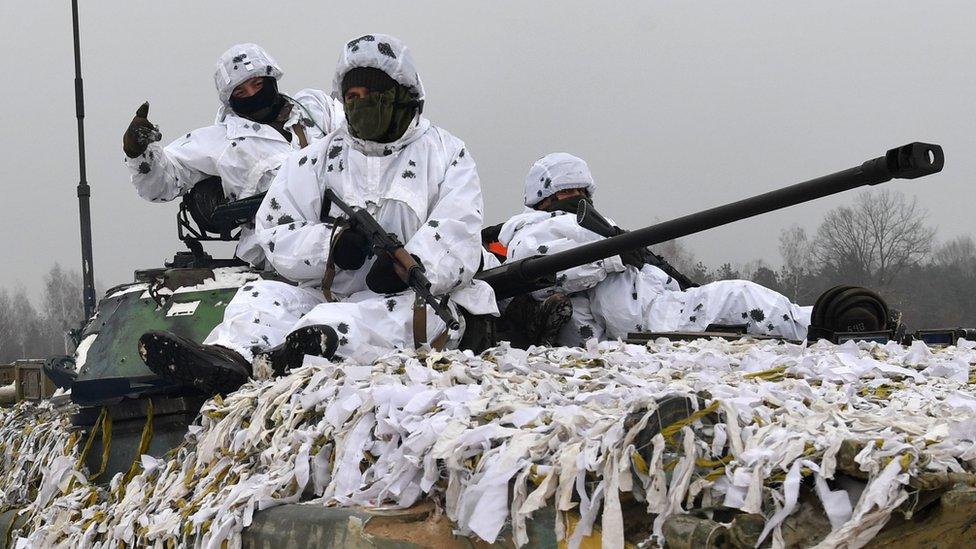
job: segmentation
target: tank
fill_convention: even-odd
[[[128,468],[141,450],[160,457],[179,443],[204,400],[198,395],[184,394],[183,389],[163,381],[150,372],[138,355],[136,341],[147,330],[168,330],[200,342],[222,318],[224,308],[239,288],[266,275],[230,259],[214,259],[203,251],[202,243],[211,240],[235,240],[235,224],[251,215],[261,200],[224,205],[213,193],[214,182],[202,182],[183,200],[178,217],[179,235],[189,251],[180,252],[163,267],[137,270],[133,281],[108,290],[81,334],[75,358],[77,373],[71,384],[73,399],[81,408],[74,418],[75,426],[89,432],[110,416],[114,436],[95,442],[87,456],[90,471],[103,471],[102,480]],[[500,299],[519,295],[552,284],[557,271],[701,231],[864,185],[875,185],[892,179],[920,177],[941,171],[944,160],[940,146],[914,142],[852,168],[809,181],[630,232],[622,232],[599,242],[549,256],[528,258],[480,273],[478,277],[492,285]],[[365,534],[353,526],[369,522],[372,543],[390,547],[416,546],[418,540],[456,542],[452,532],[424,505],[405,511],[368,511],[286,505],[258,513],[244,537],[245,545],[295,547],[318,541],[322,545],[355,541]],[[752,546],[758,533],[753,517],[741,514],[730,524],[720,526],[717,519],[688,514],[677,517],[665,525],[671,546]],[[955,489],[950,482],[923,492],[949,498],[953,505],[924,503],[926,524],[953,524],[969,516],[961,511],[976,509],[972,490]],[[477,351],[506,337],[504,326],[496,326],[494,318],[465,315],[468,331],[462,345]],[[545,510],[529,524],[529,547],[557,547],[553,514]],[[905,520],[882,531],[876,543],[904,538],[923,543],[929,539]],[[824,525],[793,516],[798,534]],[[156,434],[152,442],[143,447],[144,425],[152,423]],[[587,540],[599,544],[599,530]]]
[[[162,268],[136,270],[134,282],[114,287],[99,301],[96,314],[83,329],[75,359],[77,375],[72,384],[73,400],[81,406],[94,406],[119,403],[122,399],[179,392],[178,388],[159,379],[145,366],[137,353],[138,338],[149,330],[167,330],[199,342],[221,321],[224,309],[239,287],[264,275],[233,259],[215,259],[203,250],[204,241],[235,241],[238,224],[252,218],[260,202],[260,196],[229,203],[223,197],[217,177],[199,182],[183,199],[177,218],[179,239],[188,247]],[[939,172],[944,164],[943,150],[936,144],[910,143],[854,167],[766,193],[628,232],[605,227],[607,221],[580,210],[579,221],[613,236],[600,241],[552,255],[525,258],[479,273],[477,277],[491,284],[500,300],[552,285],[559,271],[758,215],[866,185],[875,185],[894,179],[912,179]],[[506,336],[488,318],[468,318],[469,325],[477,325],[463,343],[474,350],[480,350]]]
[[[97,304],[96,312],[77,336],[78,344],[74,356],[48,359],[46,371],[60,384],[71,387],[71,400],[80,407],[71,422],[82,432],[99,434],[85,458],[89,471],[102,471],[100,478],[108,480],[117,472],[127,470],[142,451],[158,458],[180,444],[206,398],[161,378],[149,370],[138,354],[137,341],[148,330],[166,330],[201,342],[222,319],[224,310],[239,288],[266,275],[235,259],[215,258],[204,250],[203,243],[238,240],[239,209],[255,207],[253,199],[228,204],[222,194],[219,178],[209,178],[198,183],[182,200],[177,216],[177,235],[187,250],[179,251],[164,266],[135,270],[133,281],[110,288]],[[147,445],[143,447],[144,428],[151,423],[153,434]],[[105,418],[109,419],[107,435],[103,427]]]
[[[151,330],[166,330],[201,342],[222,319],[224,309],[240,287],[263,276],[237,259],[215,259],[203,249],[203,242],[233,241],[238,238],[235,204],[228,205],[223,198],[219,178],[209,178],[197,184],[182,200],[177,218],[178,236],[188,250],[177,252],[163,267],[135,270],[133,281],[113,287],[99,300],[95,315],[87,322],[80,334],[74,358],[75,376],[71,383],[73,401],[82,406],[97,406],[117,404],[123,400],[149,395],[181,394],[181,389],[161,379],[149,370],[138,355],[137,343],[142,334]]]

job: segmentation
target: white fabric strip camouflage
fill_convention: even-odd
[[[85,477],[76,471],[73,454],[78,436],[69,434],[70,416],[47,400],[37,403],[23,401],[10,408],[0,408],[0,501],[0,509],[5,510],[24,506],[36,500],[44,505],[54,496],[60,483],[74,475],[81,481]]]
[[[972,472],[976,449],[976,394],[970,378],[976,355],[972,341],[942,350],[877,343],[803,346],[773,342],[702,340],[681,343],[659,340],[644,347],[610,342],[583,349],[533,348],[527,352],[502,346],[478,355],[457,351],[436,354],[392,353],[368,365],[313,362],[283,378],[251,382],[226,398],[205,403],[199,423],[172,459],[141,458],[141,470],[125,485],[119,473],[106,489],[65,480],[73,475],[60,444],[41,442],[3,464],[23,464],[28,457],[43,465],[44,474],[4,476],[3,494],[27,477],[45,495],[27,504],[28,525],[15,533],[23,544],[36,546],[115,547],[120,543],[162,547],[167,540],[204,547],[237,547],[256,510],[311,498],[310,504],[408,507],[426,497],[437,500],[460,533],[493,542],[508,525],[517,544],[526,542],[525,520],[546,504],[581,516],[575,531],[556,530],[573,544],[598,525],[606,547],[622,547],[621,492],[628,493],[654,516],[655,543],[660,543],[663,520],[699,495],[709,502],[766,515],[768,535],[778,539],[781,521],[791,510],[800,476],[813,476],[819,499],[827,501],[831,530],[821,547],[859,547],[868,542],[907,495],[909,478],[928,472]],[[671,394],[703,396],[711,425],[696,423],[655,436],[647,449],[635,454],[634,442],[659,397]],[[57,433],[66,420],[46,414],[32,425],[21,410],[1,410],[0,441],[9,445],[29,431]],[[845,440],[864,445],[855,459],[867,480],[836,484],[839,448]],[[22,495],[8,500],[13,505],[31,501]]]

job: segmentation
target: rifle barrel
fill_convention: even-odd
[[[884,156],[869,160],[858,166],[766,193],[621,234],[613,237],[547,256],[534,256],[479,273],[478,277],[494,287],[498,300],[516,295],[527,285],[570,268],[614,256],[622,252],[658,244],[740,220],[866,185],[876,185],[895,178],[912,179],[941,171],[944,164],[944,155],[941,146],[916,142],[890,150]]]

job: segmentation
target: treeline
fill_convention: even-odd
[[[7,364],[22,358],[42,358],[69,353],[73,350],[73,344],[66,335],[68,331],[79,327],[84,318],[80,274],[76,271],[66,270],[56,263],[44,278],[44,288],[39,306],[34,305],[23,286],[11,290],[0,288],[0,364]]]
[[[862,285],[876,290],[894,307],[902,312],[908,329],[964,327],[976,327],[976,242],[969,234],[942,242],[936,242],[936,230],[927,224],[928,215],[915,201],[898,192],[885,190],[860,193],[851,205],[837,208],[827,213],[813,234],[796,225],[783,230],[779,237],[780,267],[774,267],[760,259],[737,265],[727,263],[716,268],[707,267],[679,245],[672,243],[661,251],[675,258],[675,263],[699,283],[723,279],[748,279],[778,291],[800,304],[811,305],[822,292],[838,284]]]

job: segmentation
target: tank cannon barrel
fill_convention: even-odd
[[[478,278],[487,282],[495,289],[497,299],[501,299],[553,285],[556,273],[577,266],[614,256],[626,251],[657,244],[765,213],[867,185],[876,185],[894,179],[913,179],[942,171],[945,156],[940,145],[915,142],[890,150],[883,156],[866,161],[858,166],[748,198],[625,233],[572,249],[546,256],[535,256],[507,263],[479,274]]]

